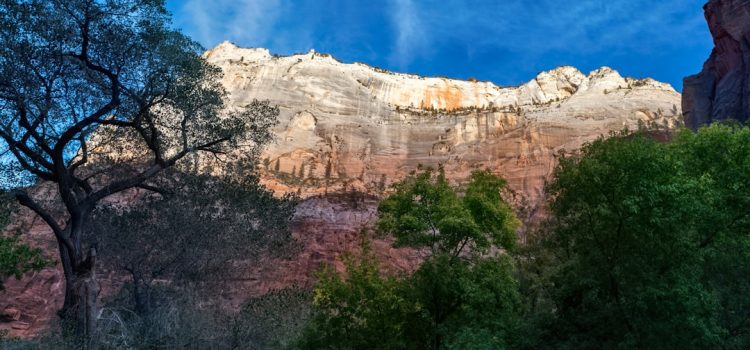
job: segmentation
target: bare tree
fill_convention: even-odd
[[[198,44],[170,28],[169,16],[161,0],[0,0],[0,155],[13,157],[13,164],[30,177],[54,185],[64,217],[55,216],[50,208],[24,191],[15,192],[19,203],[31,209],[49,225],[57,241],[66,283],[64,305],[60,314],[73,333],[86,339],[95,330],[97,314],[96,246],[82,239],[88,219],[101,200],[114,194],[137,187],[154,190],[148,180],[191,154],[201,152],[222,155],[243,143],[261,146],[271,138],[269,127],[275,123],[278,110],[260,102],[240,110],[232,110],[225,105],[226,94],[219,81],[221,72],[200,57]]]

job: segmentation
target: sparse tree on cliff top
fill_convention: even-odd
[[[122,191],[137,187],[153,189],[146,181],[188,155],[198,152],[223,153],[237,145],[238,135],[249,135],[246,144],[263,145],[271,136],[268,127],[274,124],[278,110],[259,102],[242,111],[230,111],[224,104],[225,92],[218,81],[220,71],[200,58],[200,45],[170,28],[169,17],[162,0],[131,0],[109,1],[85,0],[0,0],[0,153],[13,156],[15,165],[30,178],[52,184],[59,197],[58,205],[65,209],[63,217],[54,216],[49,207],[24,191],[15,192],[19,203],[31,209],[49,225],[58,243],[60,258],[66,279],[65,298],[61,316],[77,335],[87,337],[96,327],[96,308],[95,245],[83,240],[82,232],[91,213],[102,199]]]

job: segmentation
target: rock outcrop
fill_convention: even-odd
[[[686,124],[694,129],[714,121],[733,119],[744,123],[750,116],[750,0],[711,0],[704,6],[705,16],[716,46],[699,74],[685,78],[684,83],[682,106]]]
[[[266,184],[281,193],[296,192],[307,198],[297,208],[292,233],[302,247],[300,253],[288,260],[271,259],[246,268],[244,277],[217,298],[235,307],[249,296],[297,284],[306,285],[322,262],[341,268],[340,254],[358,249],[362,230],[375,220],[377,200],[393,182],[400,180],[419,165],[444,166],[449,177],[456,182],[464,181],[473,169],[489,168],[508,179],[523,221],[533,222],[542,210],[544,182],[553,170],[560,151],[574,152],[585,142],[624,128],[634,129],[641,125],[669,128],[680,122],[679,94],[671,86],[648,79],[639,80],[622,77],[611,68],[602,68],[585,75],[573,67],[562,67],[540,74],[529,82],[517,87],[503,88],[488,82],[450,80],[393,73],[361,64],[344,64],[329,56],[313,52],[279,58],[262,49],[244,49],[225,43],[204,54],[206,58],[224,70],[224,83],[235,106],[245,106],[255,99],[267,99],[281,108],[280,123],[275,131],[277,139],[263,155],[262,175]],[[8,292],[0,296],[0,328],[8,330],[12,336],[33,337],[55,321],[54,311],[62,304],[62,272],[57,266],[18,280],[7,280]],[[396,249],[385,239],[371,242],[372,249],[389,268],[405,272],[420,262],[420,253],[407,249]],[[34,244],[54,253],[54,241],[47,228],[36,219],[28,237]],[[101,282],[105,295],[120,283],[115,276],[104,276]]]
[[[503,88],[488,82],[464,81],[393,73],[361,64],[344,64],[330,56],[314,52],[284,57],[273,56],[266,49],[243,49],[226,42],[204,54],[206,59],[225,70],[224,83],[236,105],[243,106],[255,99],[267,99],[281,108],[280,124],[276,131],[279,139],[264,154],[264,177],[268,185],[282,192],[297,192],[307,196],[346,189],[378,194],[421,164],[432,166],[442,164],[451,179],[462,182],[474,168],[489,168],[508,179],[511,187],[533,212],[542,196],[544,180],[553,170],[558,151],[575,151],[585,142],[624,128],[636,129],[639,124],[673,127],[680,117],[680,95],[671,86],[648,79],[639,80],[621,77],[616,71],[605,67],[585,75],[573,67],[562,67],[540,74],[534,79],[518,87]]]

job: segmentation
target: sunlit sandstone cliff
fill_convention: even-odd
[[[329,56],[313,53],[276,58],[263,49],[244,49],[225,43],[205,54],[206,58],[224,70],[224,82],[235,105],[243,106],[255,99],[268,99],[281,108],[281,120],[276,130],[277,139],[265,153],[262,168],[265,183],[281,192],[298,192],[307,199],[298,206],[292,233],[303,249],[290,260],[270,259],[247,268],[243,277],[233,282],[233,287],[213,297],[219,301],[235,307],[249,296],[297,284],[308,285],[321,263],[330,263],[341,268],[340,253],[358,249],[362,229],[375,221],[377,199],[388,187],[421,164],[435,166],[443,164],[449,177],[458,182],[466,178],[473,168],[488,168],[505,177],[516,194],[516,204],[524,222],[533,222],[543,202],[543,185],[556,163],[556,155],[561,151],[574,152],[582,143],[624,128],[637,128],[640,123],[648,126],[671,127],[680,118],[680,95],[668,85],[650,79],[640,80],[624,78],[610,68],[602,68],[586,75],[571,67],[563,67],[543,73],[521,87],[503,88],[486,82],[464,81],[392,73],[360,64],[343,64]],[[7,293],[0,295],[0,330],[9,330],[12,336],[33,337],[54,323],[56,310],[62,306],[63,278],[59,266],[26,276],[21,281],[6,280]],[[419,263],[419,253],[410,250],[392,248],[388,240],[377,240],[372,243],[373,250],[389,269],[407,270]],[[25,239],[55,255],[55,243],[46,226],[27,213],[25,219],[31,227]],[[100,282],[106,295],[114,292],[122,278],[103,273]],[[120,200],[136,200],[135,194],[124,194]],[[368,195],[351,194],[354,190]]]
[[[273,56],[266,49],[245,49],[226,42],[205,53],[205,58],[225,70],[224,82],[234,104],[242,106],[256,99],[267,99],[281,108],[281,121],[276,131],[278,139],[264,155],[264,176],[268,184],[277,190],[298,192],[307,195],[348,189],[378,194],[421,164],[435,166],[442,164],[450,178],[460,181],[466,178],[472,169],[489,168],[508,179],[512,189],[534,209],[542,196],[544,179],[552,172],[558,152],[576,150],[582,143],[624,128],[635,129],[640,124],[672,127],[680,115],[680,95],[669,85],[649,79],[638,80],[622,77],[615,71],[605,66],[586,75],[572,67],[562,67],[540,74],[534,79],[518,87],[503,88],[488,82],[464,81],[392,73],[361,64],[344,64],[330,56],[314,52],[284,57]]]

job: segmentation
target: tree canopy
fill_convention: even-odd
[[[642,134],[621,134],[586,145],[579,156],[562,158],[548,189],[551,199],[552,221],[542,240],[543,249],[555,256],[547,262],[548,275],[542,281],[544,291],[552,302],[546,324],[546,339],[537,347],[588,349],[611,348],[742,348],[747,346],[748,314],[748,255],[750,248],[747,232],[749,201],[750,132],[744,128],[714,125],[694,133],[686,130],[678,133],[670,143],[659,143]]]
[[[417,248],[429,248],[433,254],[449,253],[457,256],[469,250],[475,253],[483,253],[493,246],[511,249],[516,245],[515,231],[519,223],[509,205],[502,199],[501,193],[507,182],[487,171],[475,171],[471,176],[470,183],[460,192],[449,184],[442,168],[437,171],[427,168],[409,175],[405,180],[394,185],[394,192],[381,202],[378,209],[379,213],[378,229],[383,233],[392,234],[397,238],[396,245]]]
[[[515,334],[520,325],[520,297],[511,259],[498,250],[514,248],[515,230],[518,222],[509,206],[501,197],[506,182],[488,171],[475,171],[464,187],[450,185],[441,170],[422,169],[394,186],[393,194],[381,202],[377,226],[382,234],[394,234],[397,245],[427,250],[431,253],[412,276],[389,276],[380,271],[378,262],[365,246],[363,256],[346,258],[346,273],[342,276],[330,269],[324,269],[314,291],[313,318],[298,346],[304,349],[505,349],[515,342]]]

